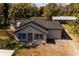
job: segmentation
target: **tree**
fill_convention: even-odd
[[[2,21],[2,17],[3,9],[3,5],[4,4],[0,3],[0,25]]]
[[[31,9],[32,17],[36,17],[40,16],[40,12],[39,14],[40,9],[41,8],[39,8],[34,4],[30,5],[33,7]]]
[[[53,18],[51,17],[56,15],[55,10],[57,6],[57,5],[53,3],[50,3],[44,7],[44,15],[48,17],[49,21],[50,20]]]
[[[40,16],[40,8],[35,5],[36,4],[24,3],[19,4],[21,3],[17,4],[12,4],[11,3],[12,7],[10,11],[10,16],[12,19],[15,18],[23,18],[36,17]]]
[[[3,11],[4,23],[5,27],[8,23],[8,17],[9,11],[8,13],[9,9],[9,4],[5,3],[3,5]]]
[[[41,7],[40,8],[40,12],[39,10],[40,16],[40,17],[44,15],[44,6],[43,6]]]
[[[22,4],[18,3],[20,4],[15,4],[14,8],[13,8],[16,15],[17,13],[16,17],[23,18],[30,17],[31,15],[31,4],[29,3],[20,3]]]

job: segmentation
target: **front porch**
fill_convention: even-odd
[[[38,34],[34,33],[17,33],[17,40],[19,40],[19,42],[27,43],[28,45],[28,43],[41,44],[45,44],[46,43],[47,35],[43,34],[39,34],[38,32]]]

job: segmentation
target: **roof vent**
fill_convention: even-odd
[[[17,26],[18,28],[21,24],[21,22],[17,22]]]

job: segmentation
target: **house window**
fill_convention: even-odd
[[[21,34],[19,32],[17,35],[18,39],[21,39]]]
[[[35,39],[39,39],[39,35],[37,34],[34,35]]]
[[[26,34],[24,33],[22,33],[22,38],[25,39],[26,39]]]
[[[43,34],[40,34],[40,39],[43,39]]]
[[[36,39],[43,39],[43,34],[35,34],[34,37]]]
[[[26,39],[26,34],[24,33],[18,33],[17,35],[18,39]]]

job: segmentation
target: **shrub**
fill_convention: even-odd
[[[0,39],[0,48],[2,49],[6,49],[7,45],[9,41],[8,39]]]

